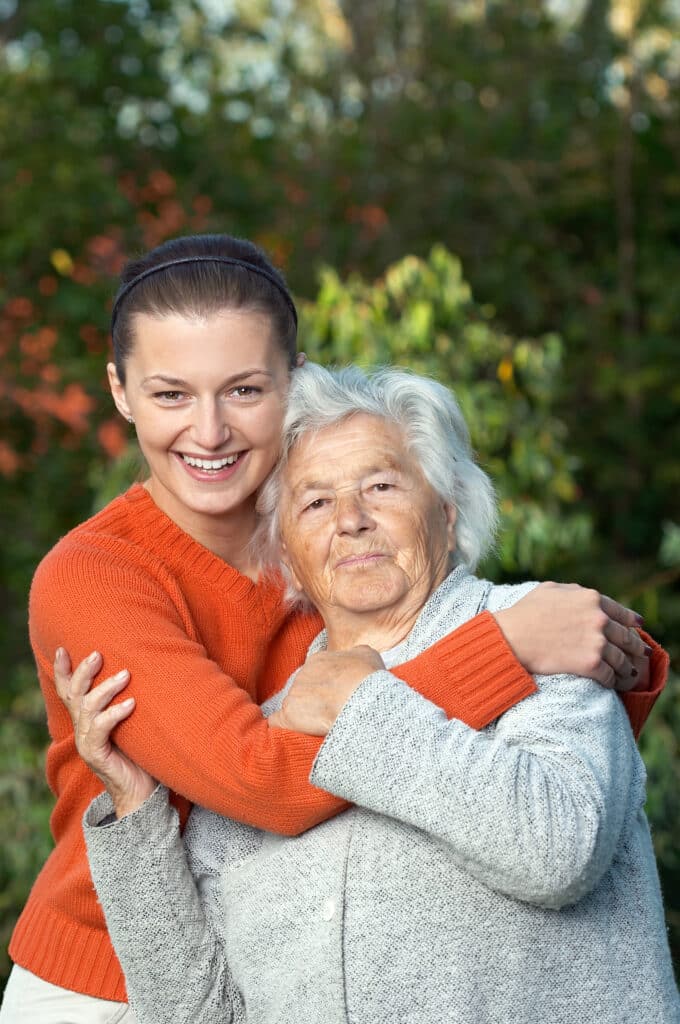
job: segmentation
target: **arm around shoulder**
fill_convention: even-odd
[[[104,656],[101,679],[125,667],[132,676],[125,696],[135,696],[135,712],[116,729],[115,740],[126,755],[174,791],[215,811],[282,834],[297,834],[340,811],[344,804],[308,784],[308,774],[319,744],[318,738],[270,730],[250,695],[208,655],[195,628],[178,583],[171,575],[128,559],[124,542],[103,551],[85,543],[66,545],[62,543],[40,564],[31,593],[30,622],[31,636],[47,705],[51,735],[58,740],[71,735],[71,720],[56,694],[53,671],[54,652],[60,644],[68,649],[74,664],[95,649]]]

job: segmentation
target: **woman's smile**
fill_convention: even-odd
[[[230,479],[243,465],[248,454],[247,450],[221,456],[209,456],[191,454],[180,452],[174,453],[191,478],[203,482],[220,482]]]

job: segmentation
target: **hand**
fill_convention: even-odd
[[[289,692],[284,699],[281,709],[267,719],[270,726],[289,729],[313,735],[326,735],[346,702],[366,677],[375,671],[384,670],[385,666],[379,654],[369,646],[358,646],[343,652],[320,652],[311,656],[300,669]]]
[[[134,708],[135,700],[131,697],[118,704],[111,704],[112,699],[122,691],[129,681],[129,672],[124,670],[105,680],[92,689],[92,684],[102,664],[101,656],[95,652],[82,662],[72,674],[68,653],[60,647],[55,654],[54,673],[57,692],[70,714],[74,727],[76,746],[80,755],[90,769],[103,783],[110,795],[118,818],[135,810],[151,795],[157,784],[153,778],[118,749],[111,741],[111,733],[117,724],[129,716]]]
[[[623,691],[642,686],[647,677],[649,650],[634,629],[643,621],[636,613],[595,590],[583,588],[575,584],[558,584],[549,582],[541,584],[514,606],[496,613],[498,623],[519,661],[533,674],[550,674],[565,673],[591,677],[603,685]]]

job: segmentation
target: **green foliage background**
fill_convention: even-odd
[[[392,0],[123,0],[0,0],[0,613],[0,646],[6,667],[0,726],[0,932],[4,945],[33,878],[50,847],[47,823],[51,802],[41,772],[47,733],[26,636],[26,597],[35,563],[60,536],[136,473],[136,459],[106,393],[107,311],[124,257],[174,234],[221,229],[255,238],[283,265],[303,306],[302,338],[309,356],[327,362],[398,362],[454,385],[481,457],[498,484],[505,527],[497,556],[485,569],[499,578],[535,576],[577,579],[633,604],[677,660],[680,630],[680,367],[677,336],[680,307],[680,17],[676,4],[638,0],[463,2]],[[641,740],[649,775],[649,807],[676,959],[680,956],[679,761],[680,685],[674,675]]]

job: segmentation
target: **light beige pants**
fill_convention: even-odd
[[[0,1011],[0,1024],[136,1024],[128,1004],[95,998],[62,988],[45,981],[15,964],[6,986]]]

